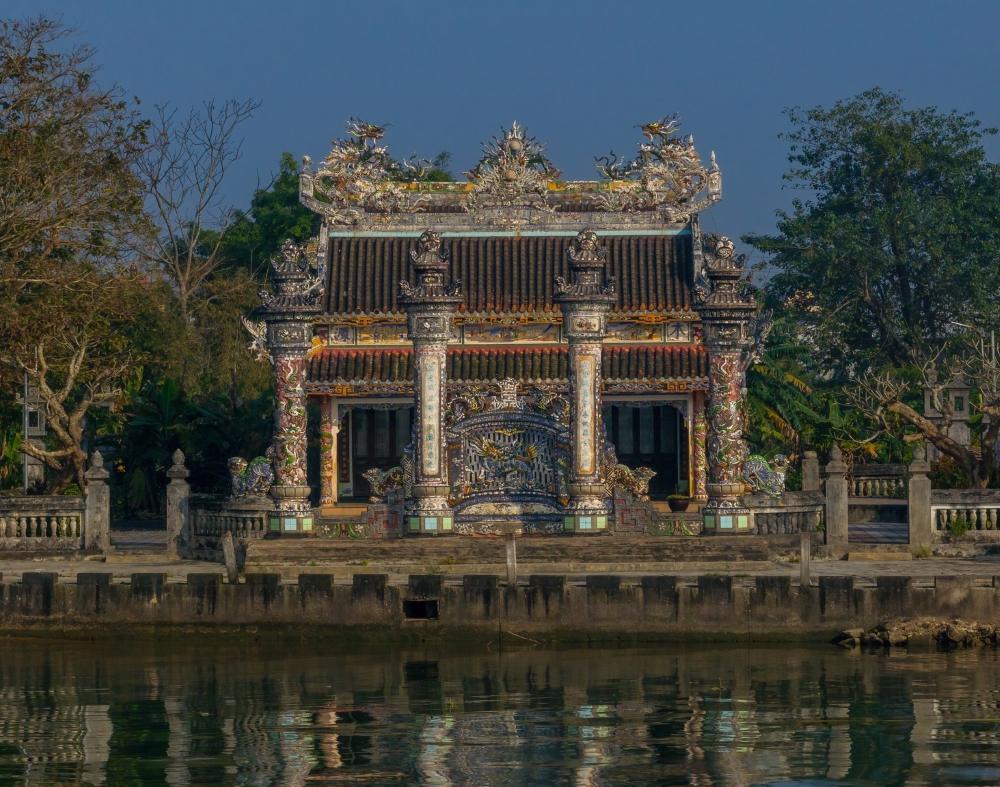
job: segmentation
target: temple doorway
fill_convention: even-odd
[[[373,405],[369,406],[352,406],[346,420],[348,435],[341,434],[341,445],[350,456],[348,465],[340,464],[347,472],[341,476],[342,488],[345,474],[350,481],[350,496],[365,500],[370,494],[370,486],[363,474],[371,468],[386,470],[399,465],[404,449],[412,440],[413,405]]]
[[[680,410],[669,404],[628,403],[605,404],[603,411],[604,424],[608,438],[615,446],[618,462],[630,467],[645,466],[657,473],[650,483],[650,497],[662,499],[671,493],[688,493],[688,431],[685,417]]]

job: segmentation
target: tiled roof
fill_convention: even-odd
[[[553,300],[556,275],[568,276],[567,248],[573,239],[568,236],[489,237],[445,237],[443,244],[449,251],[451,280],[461,279],[465,302],[461,309],[470,313],[524,312],[558,312]],[[692,271],[691,239],[689,235],[604,236],[601,241],[608,253],[607,275],[616,279],[616,302],[611,309],[622,312],[690,311]],[[327,314],[384,314],[401,312],[396,300],[401,279],[414,282],[408,255],[418,239],[410,237],[334,237],[330,239],[330,257],[326,303]]]
[[[568,350],[564,345],[539,348],[518,347],[488,348],[453,347],[448,350],[448,378],[459,381],[499,380],[508,377],[525,380],[566,380],[568,375]],[[674,379],[701,378],[707,376],[707,354],[703,345],[624,345],[603,348],[604,377],[609,380]],[[380,349],[343,349],[327,348],[311,356],[308,362],[308,383],[405,382],[412,379],[412,350],[408,348]]]

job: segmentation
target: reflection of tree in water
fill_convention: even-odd
[[[182,644],[73,645],[36,643],[6,650],[0,669],[0,781],[39,783],[245,784],[364,783],[393,784],[662,783],[711,784],[823,779],[856,783],[995,783],[996,695],[1000,666],[996,653],[928,654],[889,658],[827,650],[763,649],[524,651],[465,656],[432,646],[417,656],[391,651],[319,655],[307,645],[188,648]]]

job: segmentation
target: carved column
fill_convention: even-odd
[[[306,370],[306,353],[311,346],[312,320],[319,312],[320,278],[311,274],[309,263],[303,249],[287,240],[279,256],[272,260],[272,276],[277,292],[273,295],[265,294],[260,314],[266,326],[266,348],[273,364],[274,376],[274,428],[271,453],[275,478],[270,493],[275,502],[275,511],[269,517],[269,530],[272,534],[291,535],[309,535],[313,529],[313,514],[310,503],[310,488],[307,483],[307,424],[305,384]]]
[[[692,447],[691,463],[692,467],[692,483],[690,491],[692,499],[697,502],[705,502],[708,498],[707,485],[708,481],[707,450],[708,425],[706,415],[706,397],[702,391],[694,391],[692,398],[692,429],[691,433]]]
[[[319,443],[320,455],[320,506],[334,506],[338,500],[338,472],[337,459],[339,427],[338,404],[336,399],[330,397],[322,400]]]
[[[568,475],[569,500],[566,506],[564,529],[573,532],[607,531],[610,496],[603,479],[604,431],[601,421],[602,342],[606,329],[606,319],[613,298],[614,286],[603,282],[606,253],[599,245],[597,233],[584,229],[577,236],[569,251],[571,279],[568,283],[558,276],[555,301],[560,305],[563,316],[563,329],[569,344],[569,379],[571,395],[571,460]]]
[[[407,313],[408,335],[414,346],[415,419],[414,424],[414,476],[411,495],[406,501],[406,534],[440,534],[453,532],[453,515],[447,500],[449,491],[443,417],[446,400],[447,376],[447,344],[451,331],[455,312],[462,301],[457,282],[453,286],[447,283],[448,261],[438,233],[428,229],[420,237],[417,249],[410,254],[417,277],[416,287],[403,280],[400,284],[400,301]]]
[[[743,277],[746,257],[734,254],[734,245],[729,238],[712,236],[705,241],[704,276],[696,285],[696,306],[704,325],[705,342],[709,353],[709,398],[707,416],[708,501],[702,510],[705,534],[745,534],[753,531],[752,512],[741,502],[744,491],[743,468],[749,450],[745,440],[745,371],[752,359],[754,347],[753,324],[757,309]]]

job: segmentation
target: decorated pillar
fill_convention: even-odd
[[[613,299],[614,283],[603,283],[606,251],[600,247],[597,233],[584,229],[577,236],[569,250],[571,281],[557,277],[555,300],[563,312],[563,329],[569,344],[569,374],[571,410],[571,458],[568,476],[569,500],[565,508],[564,529],[571,532],[588,532],[607,531],[610,498],[602,473],[604,450],[604,430],[601,421],[602,342],[606,329],[606,317]]]
[[[411,495],[406,501],[405,528],[407,534],[440,534],[453,532],[452,511],[447,501],[449,491],[443,420],[447,390],[447,343],[451,332],[455,312],[462,300],[457,283],[447,284],[448,262],[439,233],[428,229],[420,237],[417,248],[410,253],[417,280],[416,287],[403,280],[400,284],[400,301],[407,313],[408,335],[413,344],[415,405],[414,438],[414,476]]]
[[[705,502],[708,498],[707,485],[708,481],[707,450],[708,425],[706,415],[706,398],[703,391],[694,391],[692,397],[692,420],[691,437],[692,445],[691,468],[692,483],[690,490],[692,500],[699,502]]]
[[[331,397],[322,400],[321,410],[319,444],[320,454],[320,506],[334,506],[338,500],[338,478],[337,461],[339,422],[337,400]]]
[[[313,517],[306,471],[307,453],[307,424],[305,383],[306,369],[306,353],[311,346],[312,318],[319,313],[319,299],[323,274],[312,275],[305,250],[291,241],[286,241],[277,257],[272,260],[272,277],[276,290],[276,294],[263,294],[263,305],[259,312],[267,329],[263,336],[274,371],[274,427],[271,452],[275,479],[270,491],[276,509],[269,517],[269,532],[282,535],[306,535],[313,531]]]
[[[746,424],[746,397],[745,374],[760,348],[763,340],[755,303],[744,277],[745,255],[736,255],[733,242],[725,237],[711,236],[705,241],[704,272],[696,283],[696,307],[704,326],[704,335],[709,355],[709,398],[707,412],[708,501],[702,510],[704,533],[709,534],[747,534],[753,531],[752,512],[741,502],[744,491],[743,468],[749,450],[744,435]]]

